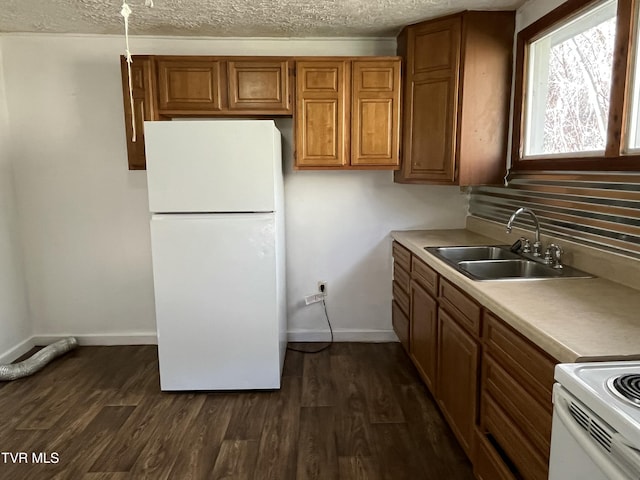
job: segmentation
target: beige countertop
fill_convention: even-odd
[[[481,304],[562,363],[595,360],[619,360],[640,359],[640,291],[600,278],[576,279],[553,279],[522,281],[474,281],[458,272],[436,257],[424,250],[425,246],[453,246],[499,244],[497,240],[466,230],[425,230],[421,231],[393,231],[391,236],[443,276],[462,289]]]

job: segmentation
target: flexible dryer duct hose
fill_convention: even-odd
[[[77,340],[73,337],[68,337],[45,347],[24,361],[14,364],[4,365],[0,365],[0,381],[9,381],[31,375],[38,371],[55,358],[77,347]]]

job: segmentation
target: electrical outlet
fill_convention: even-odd
[[[309,295],[304,297],[305,303],[307,305],[308,305],[322,301],[324,297],[324,294],[320,293],[321,294],[317,294]]]
[[[318,281],[318,291],[326,296],[328,293],[328,282],[324,281]]]

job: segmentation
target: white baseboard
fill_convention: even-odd
[[[339,342],[398,342],[398,338],[393,330],[360,330],[334,329],[334,341]],[[288,341],[293,342],[326,342],[331,339],[329,330],[322,331],[314,330],[288,330]]]
[[[39,346],[48,345],[58,340],[72,336],[76,338],[79,345],[92,346],[138,345],[157,345],[157,334],[154,332],[140,332],[126,335],[118,334],[99,334],[77,335],[67,334],[69,335],[39,335],[32,337],[33,344]]]
[[[67,334],[45,335],[35,335],[6,351],[0,354],[0,364],[9,364],[35,346],[45,346],[64,338],[72,336],[76,338],[79,345],[92,346],[139,345],[157,345],[157,334],[153,332],[142,332],[131,334],[97,334],[77,335]],[[339,342],[397,342],[398,338],[392,330],[360,330],[336,329],[334,333],[334,341]],[[289,330],[287,337],[290,342],[327,342],[330,338],[330,332],[320,330]]]
[[[0,365],[8,364],[14,361],[22,355],[32,349],[36,345],[33,341],[33,337],[31,337],[18,344],[0,355]]]

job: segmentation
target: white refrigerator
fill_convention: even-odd
[[[286,348],[286,321],[283,182],[281,155],[281,136],[272,120],[185,120],[181,121],[144,122],[153,269],[161,389],[166,391],[207,390],[278,389]]]

